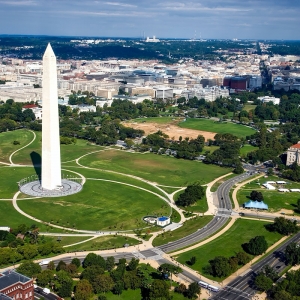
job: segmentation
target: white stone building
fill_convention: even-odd
[[[296,143],[298,144],[293,145],[289,148],[288,148],[287,152],[287,156],[286,165],[288,166],[294,163],[295,162],[297,162],[298,165],[300,165],[300,142]]]

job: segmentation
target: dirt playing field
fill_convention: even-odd
[[[156,132],[159,130],[168,135],[170,139],[174,138],[174,140],[179,140],[180,135],[184,140],[185,137],[194,138],[192,139],[197,138],[198,135],[204,135],[206,142],[209,138],[213,140],[216,133],[204,131],[183,128],[176,126],[178,125],[170,124],[146,123],[128,122],[124,122],[123,125],[134,128],[135,129],[140,129],[145,131],[145,135],[151,134]]]

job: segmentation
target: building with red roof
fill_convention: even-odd
[[[289,148],[288,148],[287,152],[287,156],[286,165],[288,166],[294,163],[295,162],[297,162],[298,165],[300,165],[300,142],[296,143],[298,144],[293,145]]]

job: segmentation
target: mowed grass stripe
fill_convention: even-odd
[[[239,138],[251,135],[255,133],[255,130],[240,124],[237,124],[229,122],[228,123],[224,122],[217,122],[212,120],[204,119],[190,119],[190,118],[185,121],[178,124],[180,127],[204,131],[219,133],[230,133],[239,137]]]
[[[95,145],[91,145],[90,143],[85,140],[77,139],[76,144],[64,145],[60,145],[61,151],[61,162],[67,161],[74,160],[89,152],[98,151],[105,148],[100,146]],[[14,154],[13,159],[14,163],[19,164],[33,164],[32,157],[32,153],[34,153],[36,160],[39,155],[41,158],[42,150],[42,136],[41,132],[36,132],[36,138],[32,144]],[[12,138],[9,138],[10,142],[14,142]],[[33,135],[28,130],[27,132]]]
[[[31,215],[44,221],[71,228],[90,230],[101,230],[101,229],[118,231],[146,227],[146,224],[142,221],[142,217],[146,215],[169,215],[171,210],[168,204],[157,196],[142,190],[136,188],[115,183],[98,181],[91,181],[87,180],[83,190],[77,194],[60,198],[47,198],[31,200],[18,201],[18,205],[22,210]]]
[[[31,132],[27,130],[22,129],[18,130],[0,133],[0,161],[3,162],[9,163],[9,156],[15,151],[25,146],[32,140],[34,136],[32,132]],[[17,145],[14,145],[13,142],[17,141],[21,144]]]
[[[208,165],[200,162],[178,159],[172,157],[157,155],[150,153],[141,154],[139,153],[129,153],[125,151],[109,150],[88,155],[80,159],[79,163],[85,166],[107,170],[111,170],[127,174],[134,175],[159,184],[173,186],[186,186],[192,182],[199,181],[201,184],[205,184],[220,176],[224,175],[231,170],[214,165]]]
[[[161,191],[154,186],[144,181],[133,178],[125,175],[113,173],[113,172],[106,171],[94,169],[90,169],[79,167],[63,167],[63,169],[72,170],[77,172],[83,175],[84,177],[89,178],[99,179],[112,180],[121,182],[138,186],[144,188],[148,190],[156,193],[162,196],[166,197],[166,195]]]

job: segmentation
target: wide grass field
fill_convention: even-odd
[[[208,224],[213,218],[213,216],[205,216],[201,217],[196,217],[189,220],[185,221],[183,226],[173,231],[168,231],[158,235],[153,241],[153,246],[159,246],[165,244],[169,242],[175,241],[197,231],[197,229],[201,228]]]
[[[255,130],[240,124],[237,124],[229,122],[222,122],[222,123],[207,119],[190,119],[190,118],[185,121],[178,124],[180,127],[204,131],[219,133],[230,133],[239,137],[239,138],[251,135],[255,133]]]
[[[198,181],[202,184],[206,184],[214,179],[227,173],[231,170],[214,165],[208,165],[201,162],[191,161],[148,153],[143,154],[137,153],[130,153],[125,151],[109,150],[85,156],[79,160],[79,163],[85,166],[107,170],[111,170],[127,174],[135,175],[150,181],[157,182],[158,184],[172,186],[185,186],[193,182]]]
[[[231,228],[219,237],[212,241],[200,247],[184,253],[179,255],[177,259],[180,263],[185,264],[189,261],[192,256],[196,256],[196,263],[191,267],[199,272],[203,274],[203,267],[209,264],[209,260],[213,259],[217,256],[221,256],[230,257],[235,255],[238,251],[243,251],[242,244],[249,242],[250,239],[258,235],[266,236],[265,237],[269,247],[279,240],[282,236],[275,232],[269,232],[264,226],[269,223],[262,221],[258,221],[243,219],[238,219]],[[210,278],[221,282],[224,278],[215,278],[207,274],[204,275]]]
[[[261,191],[264,198],[264,202],[269,206],[269,211],[274,212],[283,209],[291,210],[291,214],[300,214],[297,210],[297,202],[300,197],[300,192],[288,192],[284,193],[276,190],[268,190],[260,185],[268,181],[285,181],[289,183],[283,186],[279,186],[275,185],[277,189],[278,188],[285,188],[289,189],[294,188],[300,188],[300,184],[295,182],[291,182],[284,179],[274,176],[270,176],[266,178],[261,178],[258,180],[254,180],[244,186],[238,191],[237,196],[238,201],[241,206],[246,202],[250,200],[250,194],[252,190]]]
[[[58,242],[61,246],[64,246],[69,245],[87,240],[93,237],[91,236],[63,236],[58,234],[55,236],[45,236],[45,240],[48,241]],[[68,249],[67,247],[66,250]],[[85,244],[84,242],[83,244]]]
[[[22,129],[18,130],[5,132],[0,133],[0,161],[3,162],[9,163],[9,156],[15,151],[25,146],[32,140],[34,136],[32,132],[31,132],[27,130]],[[13,142],[17,141],[21,143],[18,145],[14,145]]]
[[[175,124],[181,120],[183,120],[183,118],[181,117],[151,117],[149,118],[138,118],[131,120],[131,122],[144,123],[151,123],[166,124],[173,123]]]
[[[133,238],[121,236],[102,236],[104,237],[99,237],[83,243],[76,245],[68,247],[64,247],[67,252],[86,251],[107,250],[105,249],[123,248],[125,244],[129,244],[131,246],[140,244],[138,240]]]
[[[77,194],[63,197],[26,200],[22,200],[18,201],[19,207],[28,214],[47,222],[66,227],[71,228],[90,230],[108,230],[119,231],[144,227],[147,225],[141,220],[144,215],[169,215],[171,210],[168,204],[158,197],[150,193],[137,188],[116,183],[104,181],[98,181],[88,180],[84,186],[83,190]]]
[[[28,226],[34,225],[34,224],[38,226],[40,230],[40,231],[47,232],[45,231],[52,232],[62,232],[62,230],[52,228],[43,224],[35,222],[35,221],[28,218],[24,216],[15,210],[11,201],[0,201],[0,221],[3,226],[7,226],[13,228],[17,228],[20,224],[24,224]]]
[[[0,185],[0,198],[3,199],[12,199],[15,193],[19,190],[18,186],[18,182],[22,179],[29,176],[36,174],[35,169],[32,167],[25,167],[5,166],[1,166],[0,164],[0,178],[1,176]]]
[[[66,145],[61,145],[61,161],[63,162],[73,160],[89,152],[98,151],[104,148],[100,146],[92,145],[85,140],[77,139],[76,144]],[[39,163],[41,158],[41,149],[42,145],[41,136],[41,132],[36,132],[36,139],[27,147],[19,151],[13,155],[12,159],[14,163],[21,164],[32,164],[33,162],[31,152],[35,153],[34,159],[35,163]],[[12,141],[14,140],[11,136],[8,140]],[[33,134],[27,131],[32,137],[33,139]]]
[[[90,169],[84,168],[77,166],[73,165],[75,166],[65,166],[67,167],[61,166],[64,168],[63,169],[72,171],[80,173],[80,174],[89,179],[103,179],[116,181],[133,185],[143,188],[158,194],[162,196],[166,197],[166,195],[154,186],[144,181],[130,177],[125,175],[119,174],[116,173],[103,170],[95,169]]]

